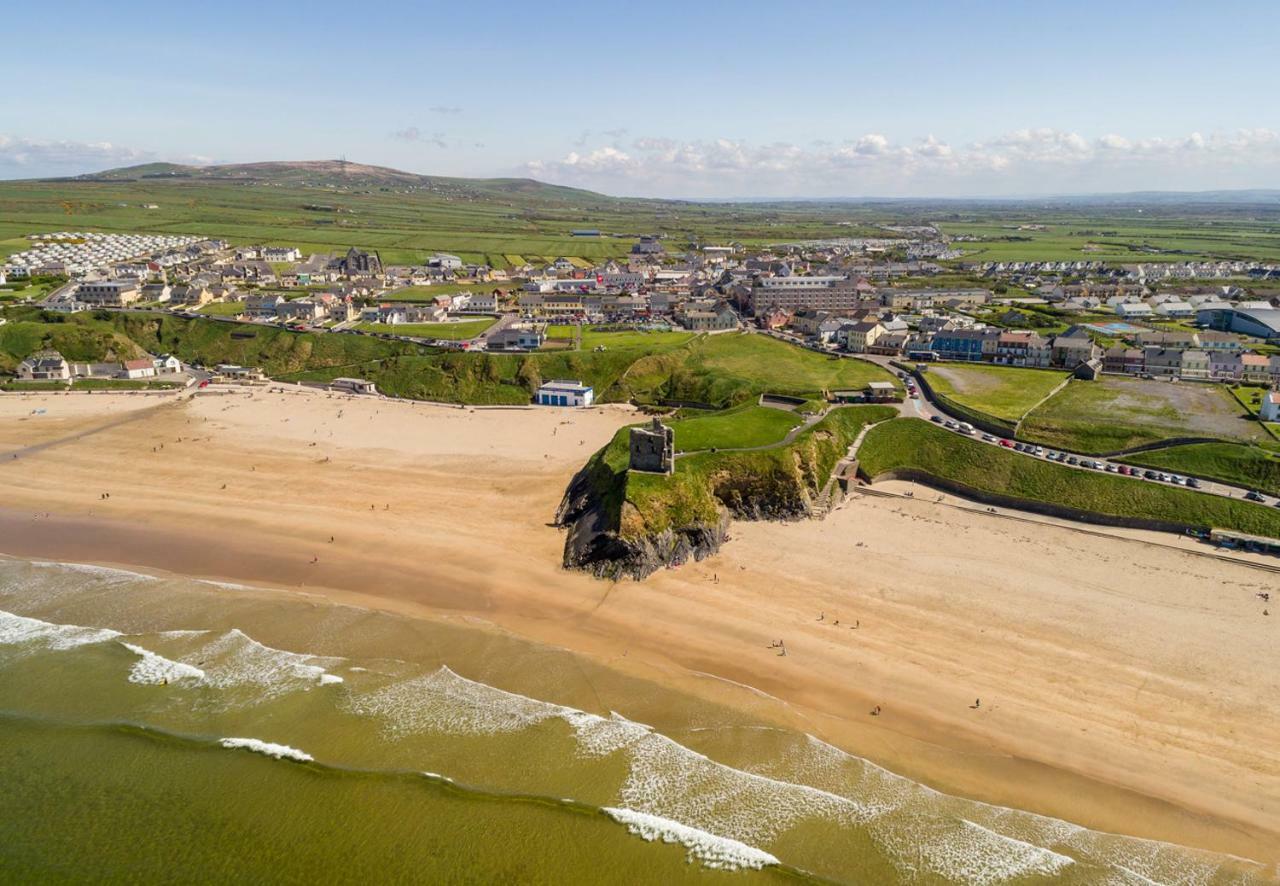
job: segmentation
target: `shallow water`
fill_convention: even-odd
[[[467,625],[411,619],[287,595],[79,566],[0,560],[0,877],[2,881],[343,881],[670,882],[685,879],[954,883],[1230,883],[1263,880],[1269,872],[1251,864],[1161,843],[1093,832],[1065,822],[940,794],[813,738],[593,665],[570,654]]]

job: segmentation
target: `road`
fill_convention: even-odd
[[[1169,485],[1176,485],[1166,481],[1146,479],[1140,474],[1147,469],[1124,465],[1139,472],[1138,476],[1127,477],[1117,471],[1124,462],[1069,450],[1030,444],[1031,451],[1019,451],[1009,446],[1004,446],[1001,442],[1018,443],[1015,439],[988,434],[978,430],[966,435],[961,425],[963,419],[953,417],[934,401],[929,400],[924,388],[913,383],[916,395],[907,399],[900,411],[905,415],[911,415],[939,423],[941,427],[981,443],[1004,449],[1015,455],[1046,461],[1052,461],[1062,467],[1092,473],[1102,472],[1137,482],[1163,482]],[[1248,489],[1198,477],[1199,486],[1194,491],[1236,499],[1244,499]],[[892,358],[875,355],[849,355],[854,358],[874,363],[897,375],[901,372],[889,364]],[[1280,499],[1264,495],[1259,503],[1280,508]],[[1068,458],[1099,465],[1096,469],[1069,463]],[[1170,472],[1155,471],[1158,475],[1173,476]],[[1063,460],[1048,458],[1059,454],[1063,455]],[[1114,466],[1117,470],[1113,473],[1108,466]]]

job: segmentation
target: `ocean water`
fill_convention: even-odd
[[[772,880],[861,883],[1264,883],[1277,873],[1246,861],[1087,829],[1063,821],[941,794],[823,742],[596,666],[559,649],[540,647],[472,626],[411,619],[289,595],[67,564],[0,561],[0,882],[407,882],[656,883]]]

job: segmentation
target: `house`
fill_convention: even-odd
[[[1119,345],[1106,350],[1103,356],[1103,370],[1108,373],[1136,375],[1143,373],[1145,364],[1143,351],[1135,348],[1126,348]]]
[[[535,402],[540,405],[582,407],[588,407],[593,404],[594,392],[592,387],[584,384],[578,380],[552,380],[541,385],[535,396]]]
[[[377,253],[370,253],[351,247],[343,259],[338,262],[339,268],[344,275],[351,277],[366,275],[376,275],[381,273],[381,262]],[[458,263],[461,267],[460,258]]]
[[[832,317],[831,312],[813,309],[802,309],[794,312],[791,322],[792,329],[803,335],[817,335],[821,324]],[[784,310],[786,309],[772,308],[768,310]]]
[[[1150,305],[1140,302],[1131,303],[1129,302],[1121,302],[1113,306],[1116,314],[1125,319],[1148,318],[1153,315],[1153,311]]]
[[[21,362],[17,368],[17,378],[24,380],[69,380],[71,376],[71,367],[59,352],[50,350],[35,353]]]
[[[1207,352],[1197,349],[1189,349],[1182,352],[1180,373],[1182,378],[1206,380],[1210,379],[1210,359]]]
[[[171,287],[165,283],[153,283],[142,286],[140,296],[141,301],[149,303],[164,303],[169,301],[171,297]]]
[[[175,374],[182,371],[182,365],[179,359],[170,354],[165,354],[155,358],[152,362],[157,374]]]
[[[141,290],[136,279],[117,279],[104,281],[84,282],[79,285],[74,296],[77,300],[95,307],[111,307],[122,308],[141,299]]]
[[[499,292],[495,290],[490,292],[478,291],[470,293],[464,307],[459,308],[455,307],[460,313],[479,314],[492,314],[498,311]]]
[[[1280,422],[1280,391],[1273,390],[1267,392],[1263,397],[1260,404],[1259,417],[1262,421],[1271,422]]]
[[[443,253],[436,253],[430,257],[427,263],[428,267],[449,271],[454,271],[462,268],[464,263],[460,257],[456,255]]]
[[[154,363],[151,359],[124,360],[119,374],[122,378],[134,380],[138,379],[155,377],[157,373]]]
[[[931,349],[937,354],[939,359],[973,362],[981,362],[983,355],[983,344],[996,338],[997,334],[987,329],[955,329],[936,332],[931,342]]]
[[[349,392],[355,394],[362,394],[372,395],[377,393],[374,383],[366,380],[356,378],[344,377],[334,378],[330,383],[330,387],[335,389]]]
[[[884,326],[877,320],[863,320],[843,328],[844,343],[847,350],[854,353],[866,353],[887,331]]]
[[[297,248],[289,247],[267,247],[261,253],[262,259],[270,263],[275,263],[294,262],[300,260],[301,254]]]
[[[904,332],[886,332],[876,338],[873,344],[867,346],[866,353],[890,356],[900,356],[906,349],[912,340],[911,334]]]
[[[1177,349],[1156,347],[1146,347],[1144,351],[1144,362],[1145,372],[1156,377],[1174,378],[1181,376],[1182,360],[1182,351]]]
[[[287,299],[277,293],[252,293],[246,296],[244,303],[244,312],[252,316],[275,317],[280,305],[287,303]]]
[[[1270,382],[1269,363],[1268,358],[1260,354],[1247,353],[1240,355],[1241,365],[1241,381],[1266,384]]]
[[[1051,364],[1068,369],[1073,369],[1082,364],[1101,356],[1101,351],[1084,332],[1077,332],[1060,335],[1053,338],[1051,342]]]
[[[545,326],[541,324],[525,324],[509,326],[490,335],[486,341],[486,348],[492,350],[535,350],[543,346],[546,339]]]
[[[689,330],[699,332],[710,332],[738,329],[739,321],[737,314],[725,303],[720,303],[710,310],[695,310],[685,312],[682,318],[683,323]]]
[[[282,302],[276,306],[276,317],[281,320],[309,323],[313,323],[325,316],[327,312],[323,304],[316,300],[308,297]]]
[[[993,361],[998,364],[1038,368],[1048,368],[1052,352],[1049,344],[1044,338],[1033,332],[1027,331],[1014,332],[1006,331],[998,334],[995,339],[996,349]]]

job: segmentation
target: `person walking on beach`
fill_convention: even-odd
[[[877,705],[871,710],[870,714],[873,716],[879,716],[881,713],[881,706]]]
[[[979,709],[981,704],[980,698],[976,698],[974,703],[972,706],[973,709]]]

